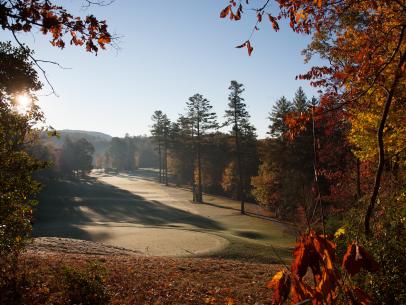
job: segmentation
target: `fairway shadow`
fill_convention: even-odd
[[[223,230],[222,226],[215,221],[165,204],[155,200],[148,200],[143,197],[101,182],[94,178],[89,177],[79,180],[62,180],[49,182],[39,197],[39,204],[35,212],[33,236],[46,236],[67,237],[83,239],[94,239],[94,234],[91,235],[77,226],[91,224],[95,222],[112,222],[138,224],[149,226],[178,226],[187,225],[202,229],[213,230]]]

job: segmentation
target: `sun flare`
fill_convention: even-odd
[[[25,113],[26,112],[31,108],[32,104],[32,100],[30,96],[26,94],[21,94],[16,97],[16,106],[17,110],[21,113]]]

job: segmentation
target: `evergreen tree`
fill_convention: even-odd
[[[293,111],[297,112],[298,113],[305,113],[309,111],[309,102],[302,88],[303,87],[299,87],[295,94],[295,96],[293,100]]]
[[[162,127],[162,132],[163,148],[164,152],[163,159],[163,163],[164,181],[165,185],[168,185],[168,147],[170,139],[170,134],[171,122],[168,118],[166,114],[165,113],[162,117],[162,123],[161,121]]]
[[[233,80],[230,85],[229,90],[230,90],[228,108],[225,112],[225,116],[226,120],[224,124],[226,126],[232,125],[232,132],[235,142],[235,149],[238,179],[239,198],[241,202],[241,213],[244,214],[245,195],[244,172],[244,166],[243,153],[247,139],[255,138],[255,128],[249,123],[250,116],[246,108],[246,104],[244,102],[244,98],[241,96],[244,91],[243,85]]]
[[[293,107],[292,103],[286,99],[283,95],[280,99],[278,99],[272,109],[272,112],[270,112],[268,117],[270,121],[269,130],[268,134],[269,134],[273,137],[279,138],[283,136],[289,129],[285,122],[285,118],[287,114],[291,112]]]
[[[164,113],[160,110],[156,110],[152,116],[151,118],[154,123],[153,124],[151,129],[151,133],[156,143],[158,152],[159,164],[159,182],[162,183],[163,181],[163,175],[162,156],[163,136],[164,132],[163,127]]]
[[[216,119],[217,117],[215,113],[211,111],[212,107],[209,101],[200,94],[195,94],[194,96],[190,97],[187,103],[187,112],[186,116],[190,125],[193,146],[193,150],[195,153],[196,159],[194,163],[194,172],[197,176],[197,181],[193,200],[196,202],[203,202],[202,191],[202,178],[201,155],[201,147],[205,135],[212,130],[218,128],[218,125]]]
[[[177,120],[171,124],[170,133],[170,147],[169,160],[171,169],[171,173],[173,176],[177,185],[186,184],[190,183],[192,187],[195,185],[194,180],[193,168],[194,158],[192,146],[192,139],[193,133],[189,119],[186,117],[181,115]]]

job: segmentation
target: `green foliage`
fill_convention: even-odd
[[[154,123],[151,129],[151,133],[155,142],[157,146],[158,156],[159,160],[159,180],[162,184],[164,181],[167,186],[168,182],[168,149],[171,133],[171,123],[166,114],[165,114],[160,110],[156,110],[151,117]]]
[[[37,135],[33,129],[34,125],[43,119],[42,114],[37,106],[33,105],[24,113],[19,113],[15,104],[18,94],[29,94],[31,99],[35,99],[31,92],[42,87],[29,59],[29,54],[26,49],[14,48],[8,43],[0,43],[0,62],[5,64],[0,65],[0,183],[0,256],[5,258],[12,253],[16,255],[22,248],[31,231],[31,225],[32,207],[37,203],[32,196],[39,191],[40,185],[32,179],[32,174],[37,170],[44,167],[45,163],[37,160],[28,153],[28,149],[35,140]]]
[[[310,122],[307,122],[303,130],[292,138],[288,136],[289,127],[286,121],[287,116],[307,115],[309,111],[309,103],[302,89],[300,87],[296,93],[293,102],[289,102],[285,97],[280,98],[276,103],[269,117],[271,123],[269,127],[269,132],[273,137],[261,143],[260,155],[261,163],[259,172],[257,176],[252,177],[251,182],[253,189],[253,194],[257,202],[272,208],[277,216],[284,218],[290,218],[294,217],[298,209],[302,211],[309,209],[313,202],[313,194],[312,189],[314,178],[314,173],[313,164],[314,160],[313,145],[313,137]]]
[[[250,187],[249,178],[252,173],[252,167],[256,173],[256,171],[258,164],[252,164],[252,160],[256,157],[256,128],[249,122],[250,117],[242,95],[245,90],[242,84],[232,80],[229,89],[230,90],[228,108],[225,112],[225,116],[226,120],[223,126],[232,126],[232,133],[234,140],[234,147],[235,161],[234,168],[231,168],[232,162],[223,174],[223,186],[224,190],[237,194],[237,198],[241,200],[241,212],[244,213],[244,203],[247,191]],[[239,178],[233,182],[233,175]],[[232,183],[235,185],[230,185]]]
[[[36,140],[38,135],[33,126],[43,120],[42,114],[38,107],[33,103],[23,113],[19,111],[18,96],[23,94],[34,102],[35,98],[33,91],[40,89],[41,84],[29,58],[29,53],[26,49],[14,48],[8,43],[0,43],[0,183],[0,292],[5,290],[14,295],[15,272],[19,255],[30,235],[31,231],[32,208],[36,203],[34,196],[40,190],[40,184],[32,178],[34,172],[44,167],[46,163],[38,160],[29,153],[29,149]]]
[[[271,112],[268,117],[271,123],[268,128],[269,128],[269,134],[274,137],[280,137],[284,135],[288,132],[289,128],[285,121],[286,115],[292,111],[292,103],[286,99],[283,95],[280,99],[278,99],[273,107]]]
[[[386,199],[381,199],[377,207],[372,230],[375,236],[367,239],[362,233],[362,227],[360,227],[360,219],[362,219],[364,209],[362,205],[350,211],[347,217],[345,217],[346,223],[344,227],[346,233],[344,237],[340,237],[342,247],[344,247],[347,241],[357,239],[375,258],[380,265],[380,269],[378,273],[365,273],[361,276],[357,278],[358,284],[363,286],[373,297],[376,304],[394,305],[399,304],[406,304],[406,202],[406,191]]]

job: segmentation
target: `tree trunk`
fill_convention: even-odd
[[[360,166],[360,161],[357,157],[356,160],[356,172],[357,176],[356,180],[357,190],[357,200],[361,198],[361,183]]]
[[[241,203],[241,214],[245,214],[245,203],[244,184],[241,158],[240,141],[237,129],[235,132],[236,147],[237,159],[238,170],[239,182],[239,196]]]
[[[364,221],[364,225],[365,235],[370,236],[371,234],[370,221],[378,196],[381,183],[382,174],[383,174],[385,158],[384,143],[383,139],[384,131],[385,126],[389,111],[393,100],[393,96],[400,79],[402,75],[402,67],[406,59],[406,51],[403,55],[401,52],[401,57],[395,72],[395,77],[386,99],[384,107],[377,134],[378,146],[379,159],[378,166],[376,173],[374,187],[366,213]],[[403,26],[399,46],[403,39],[403,35],[405,28]]]
[[[237,164],[238,168],[239,184],[239,198],[241,202],[241,206],[240,210],[241,214],[245,214],[245,202],[244,185],[242,169],[241,154],[238,123],[237,116],[237,107],[235,101],[234,104],[234,124],[235,140],[236,146]]]
[[[165,185],[168,186],[168,174],[167,157],[167,139],[165,139],[164,148],[164,170],[165,178],[164,176],[165,180]]]
[[[162,163],[161,148],[161,144],[159,141],[158,145],[158,149],[159,161],[159,182],[162,183]]]
[[[200,144],[198,141],[197,146],[197,191],[196,200],[198,203],[202,203],[203,202],[202,191],[202,182],[201,163],[201,157]]]

